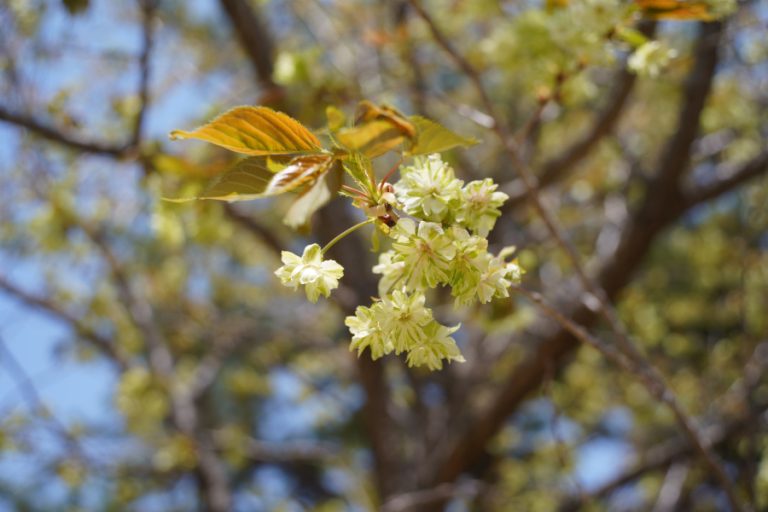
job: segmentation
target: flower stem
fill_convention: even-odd
[[[339,241],[348,235],[360,228],[366,225],[374,222],[377,218],[371,218],[352,226],[344,231],[338,235],[327,244],[321,251],[323,255]]]

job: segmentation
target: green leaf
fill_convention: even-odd
[[[330,201],[336,194],[341,186],[342,178],[342,172],[340,167],[337,162],[336,165],[322,178],[304,192],[293,202],[285,216],[284,223],[294,229],[297,229],[308,224],[312,215],[319,209]]]
[[[233,201],[248,200],[263,197],[268,186],[275,176],[275,170],[268,157],[251,157],[240,161],[228,171],[213,181],[209,187],[197,199],[207,199]]]
[[[200,139],[239,153],[256,156],[267,155],[314,153],[321,152],[321,145],[316,136],[300,123],[287,115],[265,107],[244,106],[235,108],[219,116],[209,123],[192,131],[174,130],[170,135],[172,139]]]
[[[435,153],[439,153],[458,146],[469,146],[479,143],[476,139],[463,137],[435,122],[420,116],[411,116],[410,119],[416,128],[417,132],[416,138],[412,146],[408,152],[409,155],[414,156]]]
[[[374,120],[361,125],[340,130],[336,135],[336,140],[346,148],[350,150],[362,153],[370,158],[373,158],[381,155],[403,143],[405,139],[404,134],[399,130],[397,126],[386,120]]]
[[[370,190],[375,179],[372,165],[370,159],[360,153],[356,153],[345,159],[343,168],[358,185],[363,190]]]
[[[332,132],[335,132],[343,128],[346,123],[346,116],[343,111],[334,106],[330,105],[331,106],[326,107],[326,116],[329,130]]]
[[[184,202],[196,199],[235,201],[249,200],[282,194],[314,183],[329,170],[334,158],[326,153],[318,155],[305,155],[292,158],[287,163],[280,158],[263,156],[247,158],[240,161],[231,169],[213,181],[209,187],[199,196],[193,198],[167,199],[173,202]]]
[[[617,26],[616,29],[616,36],[630,45],[634,48],[638,48],[650,40],[643,33],[631,27]]]
[[[416,134],[416,130],[411,121],[396,109],[387,105],[378,106],[367,100],[363,100],[357,105],[355,124],[358,125],[376,120],[385,120],[395,126],[402,134],[410,139],[414,138]]]

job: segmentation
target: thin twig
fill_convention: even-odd
[[[131,153],[133,149],[131,145],[113,145],[95,141],[81,140],[66,134],[61,130],[47,125],[31,117],[14,113],[0,106],[0,121],[4,121],[26,129],[35,134],[56,143],[85,153],[105,155],[120,158],[126,157]]]
[[[382,512],[409,512],[423,510],[430,505],[456,498],[471,498],[479,494],[484,487],[482,483],[478,481],[470,481],[462,483],[444,483],[430,489],[415,491],[396,495],[383,504],[381,508]]]
[[[24,369],[7,346],[5,340],[0,336],[0,362],[3,362],[9,374],[16,382],[18,390],[27,403],[29,409],[34,413],[44,415],[49,422],[54,432],[61,437],[75,455],[81,460],[85,462],[90,459],[78,440],[44,403],[33,383],[31,379]]]
[[[28,305],[36,308],[67,324],[79,335],[100,352],[122,372],[129,367],[128,357],[115,345],[113,341],[101,335],[86,325],[74,315],[68,312],[60,305],[46,298],[36,296],[22,289],[0,275],[0,290]]]
[[[135,147],[139,146],[141,142],[143,126],[149,104],[149,86],[151,74],[150,58],[153,48],[154,40],[153,36],[154,32],[154,18],[158,0],[140,0],[141,13],[142,17],[142,49],[139,58],[139,85],[138,89],[139,105],[139,109],[135,117],[131,141],[131,145]]]

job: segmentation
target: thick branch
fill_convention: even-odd
[[[374,362],[368,357],[357,358],[358,378],[366,394],[366,400],[361,412],[364,427],[370,443],[374,461],[375,479],[380,498],[384,500],[394,492],[397,487],[396,481],[403,476],[399,472],[397,445],[394,439],[395,427],[394,422],[388,410],[390,399],[389,389],[385,380],[383,359]],[[367,302],[370,297],[377,295],[376,281],[365,263],[369,258],[369,254],[362,240],[356,236],[347,236],[330,250],[328,255],[343,265],[345,269],[345,280],[350,283],[356,297],[340,302],[345,314],[349,315],[354,314],[355,305]],[[355,222],[344,202],[336,200],[318,212],[317,232],[321,242],[326,242],[335,237],[338,225],[351,225]]]
[[[718,52],[723,26],[720,22],[702,24],[694,51],[694,65],[686,80],[682,93],[683,103],[679,113],[675,132],[669,140],[662,154],[658,170],[654,180],[653,186],[661,190],[666,190],[665,197],[673,201],[680,192],[680,179],[690,164],[691,150],[699,131],[701,114],[711,90],[719,58]]]
[[[271,90],[279,88],[272,79],[273,67],[273,45],[272,40],[258,12],[245,0],[220,0],[220,4],[227,15],[239,40],[241,46],[252,64],[258,83],[267,90]]]
[[[717,43],[721,24],[705,24],[697,44],[696,63],[686,85],[688,93],[682,109],[678,129],[673,139],[680,145],[665,152],[657,178],[648,191],[645,202],[627,231],[614,258],[600,274],[600,281],[596,288],[580,268],[578,260],[570,247],[559,234],[559,230],[537,198],[536,189],[527,169],[495,116],[496,130],[533,201],[534,205],[554,237],[569,255],[586,290],[598,294],[604,290],[609,299],[626,284],[656,235],[684,211],[680,204],[669,200],[678,188],[678,178],[690,160],[690,149],[698,129],[698,119],[709,91],[717,60]],[[443,463],[439,464],[439,481],[451,481],[481,456],[487,443],[527,395],[541,384],[546,369],[563,365],[577,344],[571,333],[563,326],[539,346],[538,350],[518,369],[514,371],[489,408],[477,419],[473,420]],[[690,422],[652,368],[646,368],[655,384],[648,389],[671,408],[684,431],[718,479],[735,509],[740,508],[731,484],[716,457],[707,450]],[[601,311],[612,324],[622,343],[621,347],[632,359],[643,361],[634,346],[625,338],[612,310],[601,300]],[[596,315],[580,303],[577,296],[569,309],[573,319],[586,327],[596,320]],[[452,49],[441,44],[452,57],[457,60]],[[703,85],[694,80],[709,82]]]

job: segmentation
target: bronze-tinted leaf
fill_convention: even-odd
[[[707,2],[694,0],[635,0],[636,5],[640,8],[645,16],[654,19],[683,20],[695,20],[708,21],[712,20],[716,17],[712,11],[711,7]]]
[[[414,143],[408,152],[412,156],[434,153],[438,153],[459,146],[468,146],[477,144],[477,139],[463,137],[446,128],[438,123],[419,116],[411,116],[410,119],[416,129],[417,133]]]
[[[406,137],[411,139],[416,136],[416,130],[410,120],[394,108],[386,105],[378,106],[369,101],[365,100],[359,103],[357,109],[355,123],[359,125],[377,120],[382,120],[387,121],[393,125]]]
[[[168,199],[177,202],[181,202],[197,199],[236,201],[248,200],[277,195],[312,185],[329,170],[334,160],[333,156],[328,154],[302,155],[288,160],[284,157],[262,156],[246,158],[240,161],[232,168],[214,180],[202,194],[195,198]]]
[[[403,143],[405,138],[402,132],[388,120],[374,120],[361,125],[341,130],[336,134],[336,140],[348,149],[362,153],[370,158],[381,155]]]
[[[326,107],[326,115],[328,127],[331,132],[335,132],[343,128],[346,123],[346,117],[343,111],[333,105]]]
[[[275,195],[294,190],[303,186],[312,184],[329,170],[334,160],[333,156],[326,154],[310,155],[296,157],[283,169],[276,173],[268,184],[263,195]]]
[[[342,170],[337,161],[336,163],[325,176],[318,180],[298,197],[292,204],[286,214],[284,219],[284,223],[292,228],[297,229],[308,224],[312,215],[334,197],[340,188],[342,180]]]
[[[191,138],[206,141],[236,152],[253,156],[287,154],[316,153],[321,150],[320,142],[315,135],[300,123],[287,115],[265,107],[244,106],[235,108],[219,116],[209,123],[190,132],[179,130],[171,132],[171,139],[184,139]]]
[[[250,157],[242,160],[228,171],[215,180],[211,184],[201,195],[198,199],[208,199],[232,201],[237,201],[253,199],[263,197],[268,186],[275,176],[275,162],[271,162],[269,157]]]

